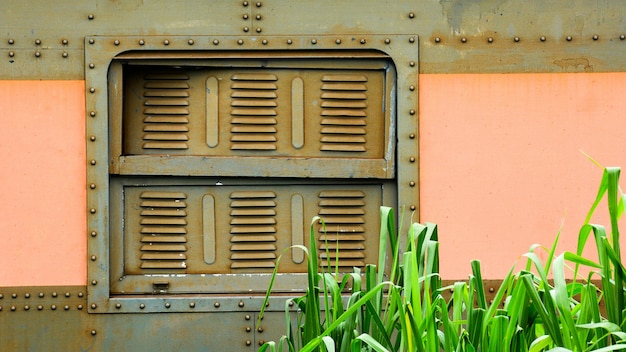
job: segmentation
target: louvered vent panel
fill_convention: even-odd
[[[230,193],[231,218],[230,222],[231,244],[231,269],[259,268],[271,268],[275,267],[276,251],[276,223],[276,194],[271,191],[239,191]]]
[[[325,266],[329,264],[332,268],[336,265],[343,268],[361,267],[365,266],[365,193],[358,190],[333,190],[319,192],[319,214],[325,225],[319,224],[319,231],[320,265]]]
[[[321,100],[322,114],[321,127],[320,150],[330,152],[353,152],[357,153],[366,151],[367,99],[367,77],[363,75],[347,75],[326,75],[322,76]]]
[[[144,78],[144,99],[143,150],[150,150],[183,150],[188,149],[189,97],[189,76],[185,74],[146,74]]]
[[[187,216],[185,200],[188,196],[182,192],[145,191],[141,193],[140,213],[141,269],[186,269],[187,251]]]
[[[232,83],[231,88],[231,150],[254,150],[271,151],[277,149],[276,143],[277,105],[277,76],[269,73],[239,73],[231,76]]]

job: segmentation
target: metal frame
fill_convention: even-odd
[[[85,56],[87,168],[88,284],[88,312],[93,313],[130,312],[189,312],[241,310],[241,302],[258,301],[258,296],[223,296],[216,302],[216,296],[205,295],[147,296],[114,297],[110,293],[109,257],[110,243],[110,217],[109,150],[111,146],[110,103],[109,94],[115,94],[123,87],[115,79],[108,81],[109,67],[116,56],[127,51],[192,52],[225,50],[237,52],[254,52],[260,55],[272,50],[335,50],[339,52],[351,50],[377,50],[389,56],[394,63],[397,75],[395,95],[396,105],[392,107],[396,125],[390,128],[398,132],[396,138],[389,138],[387,143],[396,143],[397,195],[397,206],[408,211],[418,213],[418,123],[417,119],[418,60],[418,38],[416,34],[393,35],[343,35],[329,36],[265,36],[261,38],[246,36],[150,36],[110,37],[93,36],[85,38]],[[404,216],[406,222],[412,221],[409,216]]]

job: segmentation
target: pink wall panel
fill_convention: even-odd
[[[420,221],[438,223],[441,242],[442,275],[444,279],[464,279],[470,272],[470,259],[481,259],[485,278],[502,278],[534,242],[550,247],[563,222],[560,250],[574,250],[578,231],[595,196],[602,172],[583,155],[582,150],[605,166],[620,166],[626,169],[626,73],[594,74],[482,74],[420,75]],[[607,224],[606,217],[599,216],[595,221]]]
[[[85,157],[84,126],[84,81],[0,81],[0,200],[0,286],[59,285],[84,285],[86,281]]]

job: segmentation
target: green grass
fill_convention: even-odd
[[[625,197],[619,188],[619,168],[606,168],[596,198],[580,231],[576,253],[555,254],[558,234],[544,262],[536,252],[543,249],[535,245],[524,255],[527,260],[525,268],[516,272],[512,269],[503,280],[492,302],[487,302],[479,261],[472,261],[469,279],[443,288],[439,270],[439,246],[437,225],[413,223],[403,235],[406,241],[401,241],[395,226],[393,209],[381,206],[381,224],[378,265],[366,265],[363,271],[355,268],[353,273],[341,274],[324,270],[333,266],[331,261],[320,266],[314,225],[320,221],[316,216],[311,223],[310,248],[300,247],[307,253],[308,269],[308,283],[304,296],[295,299],[299,312],[295,321],[291,321],[292,315],[286,306],[286,334],[277,342],[267,342],[259,351],[407,351],[428,352],[487,351],[491,352],[526,351],[614,351],[626,349],[626,315],[624,297],[626,271],[620,257],[618,220],[624,211]],[[600,225],[590,223],[591,217],[606,194],[610,218],[610,232]],[[592,234],[599,261],[590,260],[581,256]],[[579,278],[580,266],[591,268],[587,277]],[[573,267],[574,280],[565,280],[567,267]],[[600,314],[600,302],[605,305],[606,317]],[[271,293],[275,274],[266,295],[266,302]],[[385,259],[388,251],[392,254],[389,261]],[[452,295],[443,295],[447,290],[452,290]],[[592,283],[600,280],[601,288]]]

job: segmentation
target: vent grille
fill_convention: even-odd
[[[140,215],[141,269],[186,269],[187,251],[187,228],[186,209],[187,205],[184,200],[188,197],[184,192],[171,192],[147,191],[140,194],[141,201],[140,205],[141,209]]]
[[[367,78],[363,75],[323,75],[322,80],[321,94],[322,104],[321,136],[320,140],[321,144],[320,150],[330,152],[366,152],[366,140]]]
[[[277,105],[277,76],[273,74],[243,73],[231,75],[232,84],[231,99],[231,150],[256,150],[271,151],[277,149],[276,143]]]
[[[260,268],[273,268],[275,264],[277,246],[276,227],[276,194],[271,191],[240,191],[230,193],[231,220],[230,224],[231,244],[231,269]]]
[[[359,190],[333,190],[319,192],[319,215],[323,222],[319,227],[320,266],[328,266],[332,267],[336,265],[343,268],[361,267],[365,265],[365,193]]]
[[[189,97],[189,76],[185,74],[149,74],[144,76],[144,99],[143,149],[147,150],[162,149],[184,150],[188,149]]]

